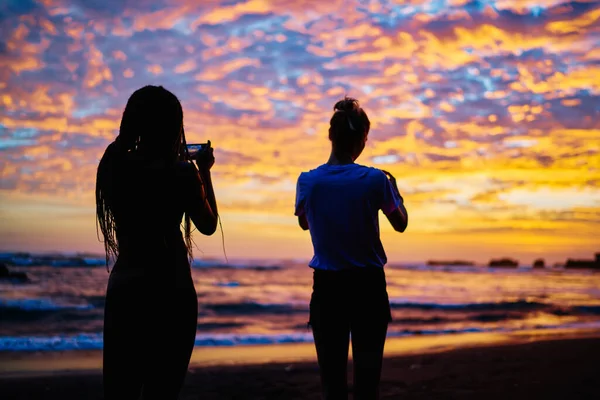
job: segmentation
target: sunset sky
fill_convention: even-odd
[[[528,264],[539,255],[554,263],[568,257],[591,258],[600,245],[600,1],[526,0],[345,1],[333,0],[202,0],[120,1],[3,0],[0,5],[0,250],[59,251],[103,251],[96,235],[94,202],[95,170],[106,145],[116,137],[123,108],[131,92],[147,84],[164,85],[182,100],[188,142],[212,141],[217,159],[213,174],[229,258],[310,258],[312,250],[308,233],[300,230],[293,214],[295,184],[299,173],[324,163],[330,153],[327,131],[333,104],[346,94],[358,98],[373,122],[367,147],[358,162],[390,170],[396,177],[411,217],[407,232],[399,235],[382,219],[383,239],[391,262],[454,258],[487,261],[490,257],[513,256]],[[220,232],[209,238],[196,236],[196,257],[222,257]]]

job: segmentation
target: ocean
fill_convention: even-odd
[[[567,270],[558,268],[532,269],[527,266],[516,269],[505,268],[436,266],[415,263],[403,265],[387,265],[386,270],[393,320],[388,331],[388,337],[449,334],[467,332],[507,332],[572,328],[600,329],[600,273],[587,270]],[[195,261],[192,273],[198,295],[199,307],[196,346],[231,346],[311,342],[312,335],[307,325],[313,272],[303,261],[235,262],[228,264],[206,261]],[[78,264],[59,258],[38,259],[35,263],[29,259],[13,255],[11,271],[26,273],[30,281],[0,280],[0,352],[28,352],[101,349],[104,296],[108,275],[101,258],[80,258]],[[151,330],[156,321],[148,320],[146,329]]]

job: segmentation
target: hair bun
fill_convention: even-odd
[[[351,97],[350,97],[345,96],[343,100],[338,101],[334,106],[334,111],[347,111],[349,112],[354,111],[358,111],[360,108],[359,101]]]

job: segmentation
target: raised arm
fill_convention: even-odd
[[[397,187],[396,179],[389,172],[382,170],[383,173],[389,178],[389,182],[387,182],[384,191],[384,197],[382,209],[395,231],[399,232],[403,232],[406,230],[408,223],[408,214],[404,205],[404,201]]]
[[[391,224],[395,231],[403,233],[406,229],[408,224],[408,215],[406,210],[403,204],[399,204],[401,205],[391,213],[386,216]]]
[[[214,163],[213,149],[211,147],[196,158],[197,167],[189,163],[185,163],[186,173],[186,182],[187,190],[185,210],[198,230],[205,235],[212,235],[216,230],[218,219],[218,211],[211,176],[210,169]]]

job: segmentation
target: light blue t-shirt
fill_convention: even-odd
[[[340,270],[351,267],[383,267],[388,261],[380,239],[378,211],[382,210],[387,216],[398,208],[401,201],[386,175],[381,170],[356,164],[334,165],[325,164],[313,170],[301,173],[297,183],[295,215],[300,216],[305,213],[307,219],[314,249],[314,256],[309,264],[311,268],[329,270]]]

